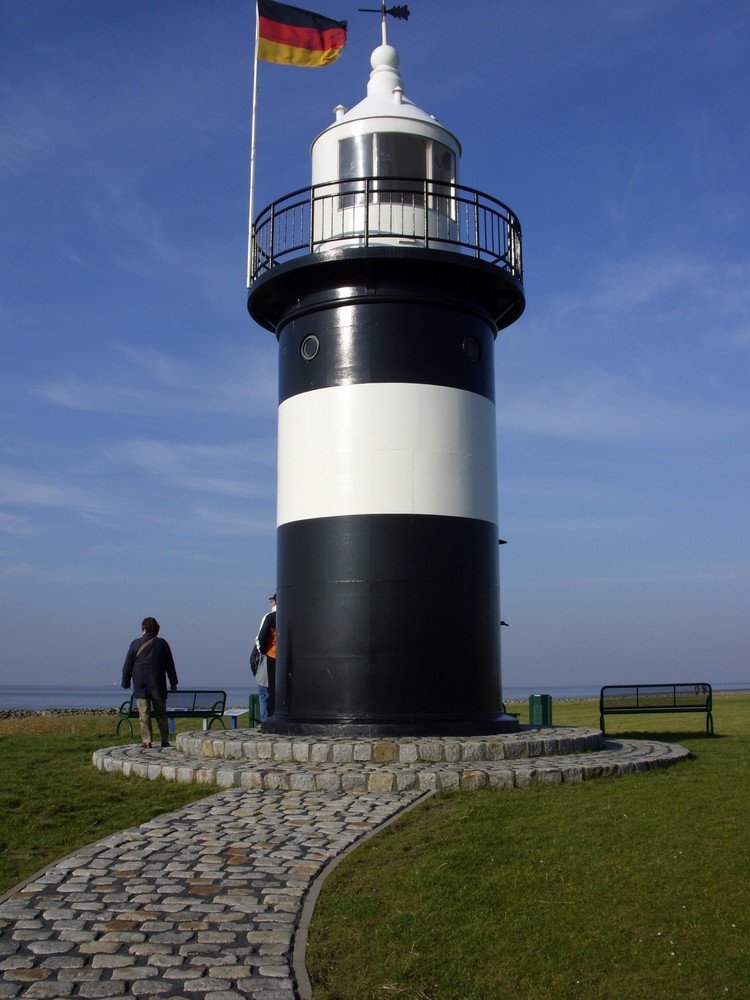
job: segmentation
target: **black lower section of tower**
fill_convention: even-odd
[[[285,731],[286,722],[302,723],[307,733],[343,723],[352,731],[403,732],[482,732],[496,724],[501,698],[497,650],[499,600],[495,529],[483,521],[423,516],[373,515],[303,520],[278,529],[278,598],[286,625],[278,640],[285,653],[277,659],[276,716],[271,724],[273,731]]]

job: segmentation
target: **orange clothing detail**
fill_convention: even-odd
[[[273,627],[269,631],[269,635],[270,641],[268,647],[266,651],[266,655],[274,659],[276,658],[276,631]]]

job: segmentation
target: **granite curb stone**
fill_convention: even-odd
[[[388,793],[407,790],[432,791],[446,788],[523,787],[536,783],[582,780],[674,763],[688,755],[679,745],[640,740],[605,740],[598,729],[562,727],[541,731],[527,727],[521,732],[500,737],[403,739],[398,740],[330,738],[290,739],[252,731],[227,731],[211,738],[199,733],[181,734],[170,748],[145,750],[138,745],[122,745],[95,751],[92,763],[101,770],[145,777],[216,785],[222,788],[238,787],[272,790]]]

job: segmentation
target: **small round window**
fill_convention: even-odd
[[[320,348],[320,343],[319,338],[315,335],[310,335],[304,338],[300,346],[300,353],[304,361],[310,361],[314,359],[318,353]]]
[[[476,362],[480,360],[481,354],[481,346],[479,342],[476,338],[469,336],[464,339],[462,346],[465,355],[470,362]]]

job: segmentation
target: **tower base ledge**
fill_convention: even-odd
[[[294,718],[277,713],[261,723],[261,733],[284,735],[334,737],[395,737],[484,736],[505,733],[517,732],[520,728],[518,716],[504,713],[495,713],[467,716],[395,717],[376,719],[352,717],[335,718],[317,717]]]

